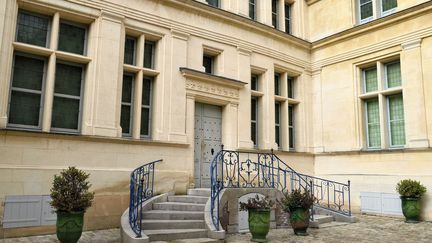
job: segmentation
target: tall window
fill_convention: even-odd
[[[289,139],[289,148],[290,150],[294,150],[295,148],[295,130],[294,123],[295,125],[294,107],[293,105],[289,105],[288,108],[288,121]]]
[[[249,0],[249,17],[254,20],[256,20],[257,15],[256,12],[257,9],[256,0]]]
[[[275,105],[275,141],[279,148],[283,147],[282,146],[280,138],[281,138],[281,104],[278,102],[276,102]]]
[[[272,0],[272,24],[274,28],[278,28],[279,27],[278,22],[279,21],[278,18],[278,6],[279,0]]]
[[[253,141],[254,147],[257,147],[258,141],[257,143],[258,133],[258,128],[257,124],[258,116],[258,98],[256,97],[252,97],[251,102],[251,140]]]
[[[135,36],[125,35],[124,63],[124,70],[122,90],[121,109],[120,125],[122,129],[122,133],[124,137],[132,137],[136,139],[143,138],[149,138],[151,134],[152,93],[154,79],[152,75],[157,75],[156,69],[155,56],[157,43],[151,37],[142,35],[140,36]],[[138,54],[136,50],[144,50],[144,53]],[[144,43],[137,41],[139,39],[145,39]],[[134,66],[132,69],[130,65]]]
[[[289,4],[285,3],[284,7],[285,19],[285,32],[291,34],[291,4]]]
[[[397,9],[397,0],[357,0],[359,14],[358,12],[359,23],[365,23],[374,19],[374,16],[378,17],[382,17],[392,13]],[[373,9],[375,5],[379,9]]]
[[[255,74],[251,74],[251,89],[257,91],[259,90],[259,76]]]
[[[219,0],[206,0],[206,2],[210,5],[215,7],[219,7]]]
[[[369,149],[378,149],[390,147],[399,147],[405,145],[405,132],[402,87],[402,81],[400,67],[400,60],[388,62],[377,62],[374,66],[362,69],[363,95],[360,95],[364,103],[365,116],[366,144]],[[380,119],[380,117],[385,117],[388,119]],[[385,74],[379,76],[378,73]],[[385,141],[381,141],[384,136]]]
[[[293,77],[288,76],[287,81],[287,97],[293,99],[295,94],[294,93],[294,83],[295,78]]]
[[[80,129],[83,98],[83,93],[85,70],[85,64],[74,63],[66,60],[62,60],[62,55],[57,55],[56,61],[40,56],[15,51],[14,56],[8,116],[8,126],[12,127],[32,129],[40,129],[44,127],[53,131],[77,133]],[[87,26],[82,24],[60,19],[56,28],[51,28],[52,22],[50,17],[26,11],[18,10],[16,37],[16,42],[29,44],[28,51],[32,53],[36,52],[35,46],[46,47],[50,53],[62,52],[67,56],[71,54],[85,56],[87,40]],[[48,42],[53,35],[59,38],[57,49]],[[44,101],[46,96],[53,97],[51,107],[45,107]],[[47,78],[46,73],[55,72],[55,77]],[[50,29],[58,29],[59,33],[51,33]],[[47,86],[54,87],[53,91],[46,90]],[[41,117],[51,117],[50,121]],[[46,123],[43,127],[42,121]]]

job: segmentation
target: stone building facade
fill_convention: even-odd
[[[225,148],[255,151],[274,149],[275,153],[297,171],[339,181],[351,180],[353,211],[360,211],[360,192],[395,193],[395,185],[402,178],[418,179],[432,191],[432,153],[430,141],[432,136],[432,2],[423,0],[165,0],[5,0],[0,3],[0,202],[9,195],[48,195],[53,175],[68,166],[75,165],[91,173],[91,181],[96,194],[95,204],[87,213],[86,229],[117,227],[121,213],[128,207],[129,172],[147,162],[164,159],[157,167],[156,191],[184,193],[190,187],[207,186],[208,158],[224,144]],[[52,227],[41,226],[27,229],[0,229],[4,236],[52,231]],[[424,219],[432,220],[431,193],[425,196]]]

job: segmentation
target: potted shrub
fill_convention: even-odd
[[[418,181],[408,179],[402,180],[397,184],[396,190],[400,195],[403,214],[405,217],[407,223],[416,223],[419,221],[421,209],[420,206],[420,198],[424,195],[426,191],[426,187],[424,186]]]
[[[270,225],[270,212],[275,202],[266,197],[261,197],[257,195],[255,197],[249,198],[246,203],[240,202],[240,211],[248,211],[248,220],[250,233],[253,235],[251,241],[258,242],[267,242],[266,237],[269,231]]]
[[[70,167],[66,170],[64,170],[58,175],[54,176],[53,186],[51,190],[51,196],[52,200],[51,205],[56,211],[57,217],[56,227],[58,240],[63,243],[76,243],[81,236],[83,227],[83,217],[86,209],[91,206],[94,197],[94,193],[88,191],[91,185],[88,180],[89,174],[74,167]]]
[[[314,196],[308,191],[294,190],[290,193],[285,193],[284,196],[279,203],[284,211],[288,212],[290,216],[290,223],[296,235],[307,235],[307,228],[309,227],[310,215],[309,210],[314,202]]]

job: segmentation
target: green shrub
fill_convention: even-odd
[[[284,211],[289,212],[296,208],[302,208],[306,209],[310,208],[313,204],[315,200],[314,196],[309,192],[311,191],[306,191],[302,192],[301,190],[293,190],[292,192],[288,193],[284,193],[284,197],[278,202]]]
[[[426,187],[424,186],[418,181],[413,180],[409,179],[405,179],[398,182],[396,189],[398,193],[402,196],[407,197],[414,197],[419,198],[426,193]]]
[[[51,190],[51,196],[52,200],[51,205],[53,207],[58,211],[65,212],[71,212],[84,211],[91,206],[94,196],[94,192],[88,192],[91,185],[88,180],[90,174],[86,173],[85,172],[74,167],[70,167],[66,170],[63,170],[60,174],[60,176],[56,175],[54,177],[53,186]]]
[[[246,203],[240,202],[240,210],[242,211],[246,211],[250,209],[269,209],[273,207],[274,203],[275,202],[271,200],[267,197],[261,197],[258,195],[254,196],[256,197],[251,198],[250,197]]]

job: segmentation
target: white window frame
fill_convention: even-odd
[[[275,119],[275,143],[277,142],[276,139],[276,127],[280,128],[279,129],[278,136],[279,134],[279,140],[277,144],[278,145],[278,149],[282,149],[282,137],[281,120],[281,110],[282,112],[281,106],[282,106],[281,102],[275,102],[275,114],[276,112],[276,103],[279,107],[278,111],[279,110],[278,114],[279,114],[278,118],[279,122],[277,123]]]
[[[371,93],[376,92],[380,90],[380,86],[378,76],[378,68],[376,64],[374,65],[376,66],[366,67],[368,68],[363,68],[361,69],[362,73],[362,82],[363,92],[364,94],[369,93]],[[366,71],[370,70],[374,69],[375,69],[377,73],[377,81],[376,79],[377,85],[377,90],[371,91],[367,91],[366,82]]]
[[[295,133],[296,135],[295,128],[296,128],[295,123],[295,105],[291,104],[288,104],[288,147],[290,151],[295,151],[296,145],[296,139]],[[290,143],[290,138],[291,134],[290,130],[291,128],[293,132],[292,135],[293,144]],[[290,113],[289,111],[290,107],[292,111],[292,117],[290,117]],[[290,119],[292,119],[292,125],[289,124]]]
[[[389,95],[385,97],[386,101],[387,128],[388,133],[389,149],[397,149],[404,148],[406,144],[406,133],[405,134],[405,144],[403,145],[394,145],[392,140],[391,129],[391,125],[390,125],[392,121],[390,119],[390,103],[389,101],[391,96],[396,96],[400,95],[402,98],[403,101],[403,95],[402,93],[399,93],[395,94]],[[405,124],[405,114],[404,117],[404,129],[406,129]],[[395,121],[400,121],[398,120],[392,120]],[[406,132],[406,130],[404,131]]]
[[[357,1],[358,11],[358,17],[360,24],[366,23],[372,21],[374,18],[374,0],[369,0],[372,5],[372,16],[368,17],[364,19],[361,18],[361,7],[364,5],[368,4],[369,2],[362,4],[361,4],[360,0],[355,0]]]
[[[255,20],[256,22],[257,18],[257,0],[249,0],[248,5],[249,10],[248,14],[250,19],[253,20]],[[253,18],[249,15],[250,9],[252,5],[253,7]]]
[[[385,84],[384,84],[386,89],[389,89],[389,85],[388,87],[388,73],[387,75],[388,71],[388,65],[395,64],[395,63],[399,63],[400,66],[401,64],[400,60],[396,60],[394,61],[384,63],[384,80]],[[390,89],[392,88],[394,88],[401,87],[402,85],[402,81],[401,79],[401,84],[400,86],[392,87]]]
[[[272,23],[273,28],[278,29],[279,29],[280,24],[279,21],[280,10],[279,9],[279,1],[282,1],[280,0],[271,0],[271,15],[272,13],[271,17]],[[276,3],[276,8],[274,13],[273,9],[273,1],[277,2]],[[274,25],[273,24],[273,15],[277,16],[276,17],[276,21]]]
[[[251,124],[254,123],[255,125],[255,139],[254,148],[258,148],[259,144],[259,130],[258,126],[259,126],[258,122],[259,114],[258,115],[259,109],[259,97],[255,96],[252,96],[251,99],[251,109],[252,107],[252,100],[255,100],[256,104],[255,105],[255,113],[256,115],[255,120],[253,120],[251,115]],[[252,109],[251,110],[252,112]],[[252,138],[252,135],[251,136]]]
[[[364,100],[365,109],[364,110],[365,120],[366,138],[366,146],[368,150],[380,150],[383,142],[380,137],[380,145],[381,146],[373,147],[369,146],[370,142],[369,133],[369,125],[368,108],[368,101],[375,99],[377,99],[378,103],[379,114],[379,118],[381,121],[381,114],[379,105],[379,101],[378,97],[374,97],[374,98]],[[380,136],[381,136],[382,131],[380,122],[379,121],[380,129]]]
[[[383,0],[379,0],[380,11],[381,17],[383,17],[391,14],[395,12],[396,12],[398,4],[397,1],[398,0],[396,0],[396,4],[397,6],[394,8],[390,9],[386,11],[383,11]]]

